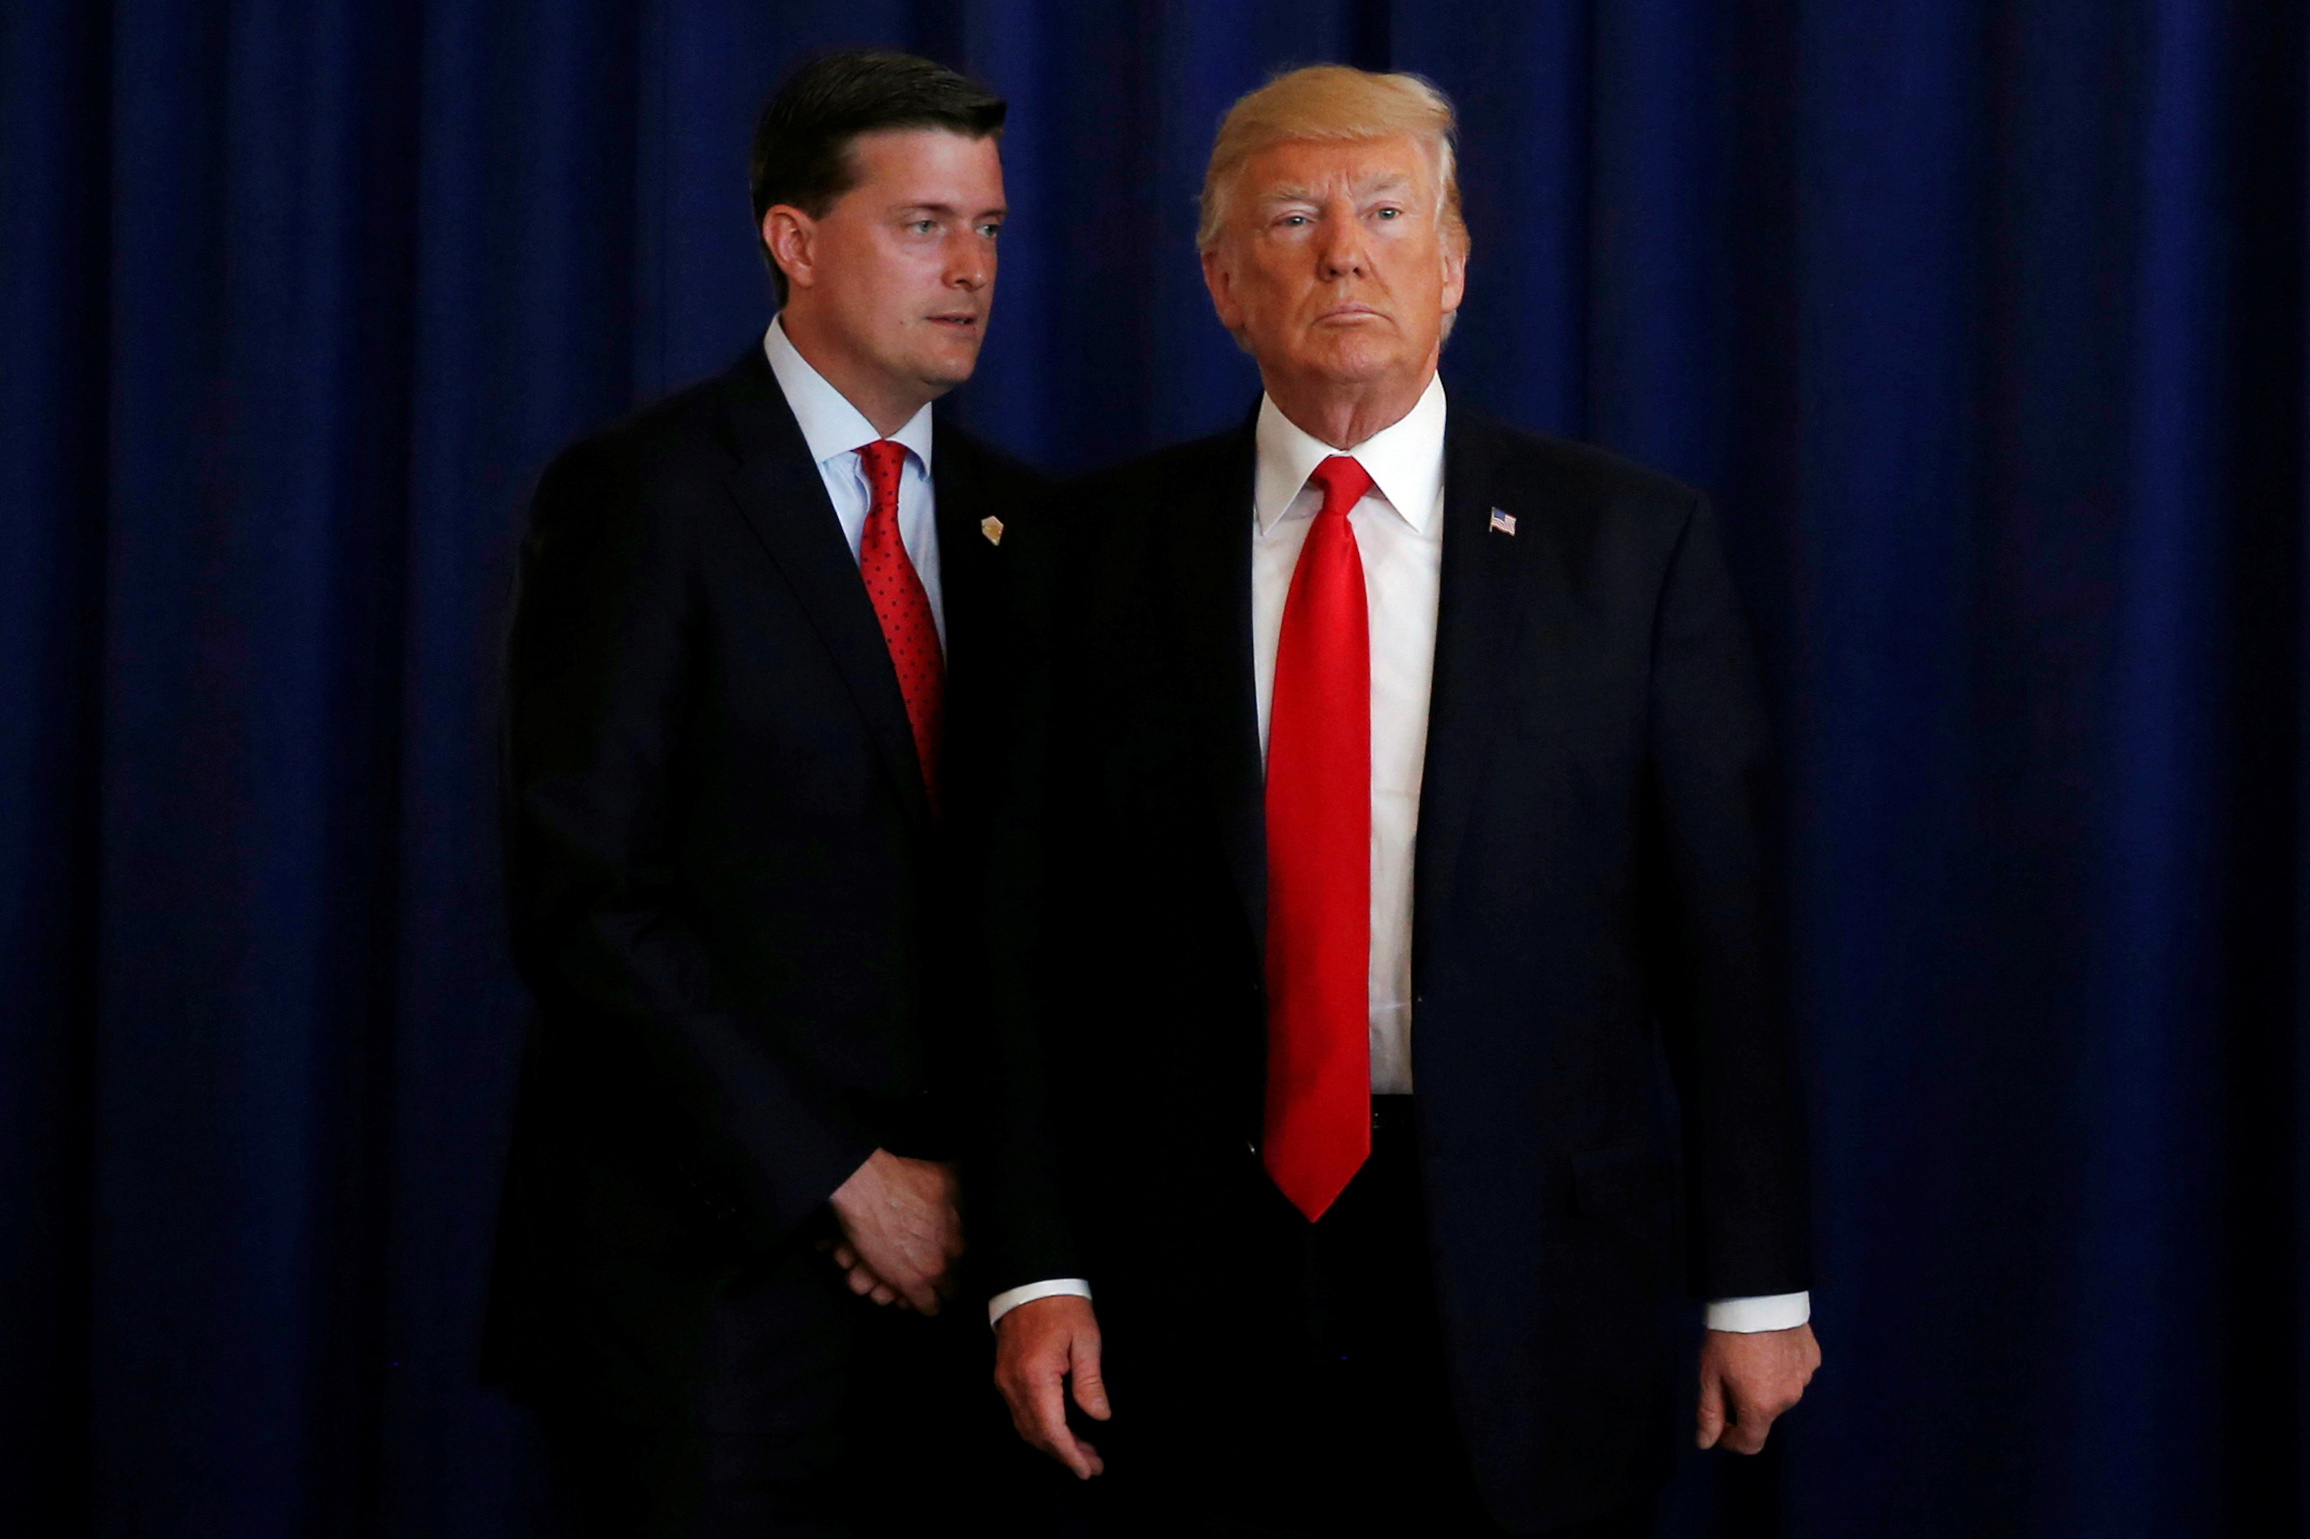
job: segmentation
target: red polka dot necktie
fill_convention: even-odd
[[[925,783],[934,808],[937,803],[937,770],[942,717],[943,655],[927,594],[903,544],[898,523],[899,488],[906,450],[900,443],[880,438],[857,449],[872,497],[860,544],[860,568],[900,685]]]
[[[1265,966],[1268,1005],[1263,1164],[1279,1189],[1312,1221],[1324,1214],[1369,1155],[1371,1130],[1368,1007],[1370,927],[1370,659],[1366,589],[1349,512],[1374,483],[1353,458],[1333,455],[1310,476],[1324,500],[1297,558],[1284,609],[1273,676],[1265,786],[1268,880]]]

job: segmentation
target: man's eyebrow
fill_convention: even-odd
[[[961,213],[960,203],[893,203],[889,208],[894,213],[937,213]],[[988,208],[982,208],[978,213],[1010,213],[1003,203],[992,203]]]
[[[946,216],[957,216],[962,211],[953,204],[927,202],[893,204],[890,211],[894,214],[925,213]],[[1007,217],[1007,206],[997,205],[981,210],[976,218],[998,218]]]

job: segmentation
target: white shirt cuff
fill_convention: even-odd
[[[1088,1299],[1092,1296],[1089,1284],[1085,1279],[1063,1278],[1024,1285],[999,1293],[990,1300],[988,1307],[990,1329],[1007,1313],[1021,1305],[1051,1296],[1077,1296]]]
[[[1742,1297],[1709,1301],[1706,1308],[1706,1327],[1712,1330],[1740,1333],[1753,1333],[1790,1329],[1810,1323],[1809,1291],[1778,1295]]]

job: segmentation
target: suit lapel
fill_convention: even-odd
[[[758,348],[729,377],[727,413],[739,462],[726,482],[741,512],[818,631],[880,751],[908,821],[928,827],[930,811],[904,701],[875,612],[801,431]]]
[[[1480,420],[1456,409],[1447,418],[1444,522],[1435,655],[1415,853],[1415,956],[1419,955],[1428,895],[1448,886],[1478,789],[1494,724],[1504,712],[1499,693],[1519,623],[1519,574],[1533,547],[1549,538],[1546,513],[1533,488],[1504,485],[1499,471],[1496,440]],[[1491,528],[1494,509],[1518,518],[1522,538]]]
[[[991,505],[980,458],[971,443],[942,422],[938,426],[934,464],[935,510],[950,684],[960,654],[966,674],[980,664],[973,654],[984,644],[988,605],[994,604],[997,549],[980,527],[983,517],[1004,511]]]
[[[1218,815],[1226,860],[1254,938],[1264,948],[1266,901],[1264,798],[1252,660],[1251,597],[1254,437],[1249,425],[1219,443],[1212,472],[1194,479],[1200,494],[1164,526],[1170,540],[1169,563],[1177,601],[1178,653],[1201,770]]]

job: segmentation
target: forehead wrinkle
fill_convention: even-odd
[[[1403,167],[1381,167],[1367,170],[1360,170],[1351,178],[1351,185],[1361,190],[1374,190],[1394,185],[1409,185],[1415,178]]]
[[[1345,179],[1346,191],[1358,197],[1399,190],[1416,190],[1419,179],[1403,168],[1379,168],[1350,174]],[[1323,193],[1302,183],[1294,182],[1269,187],[1256,194],[1256,201],[1263,204],[1322,201]],[[1339,178],[1326,178],[1326,182],[1336,182]]]

